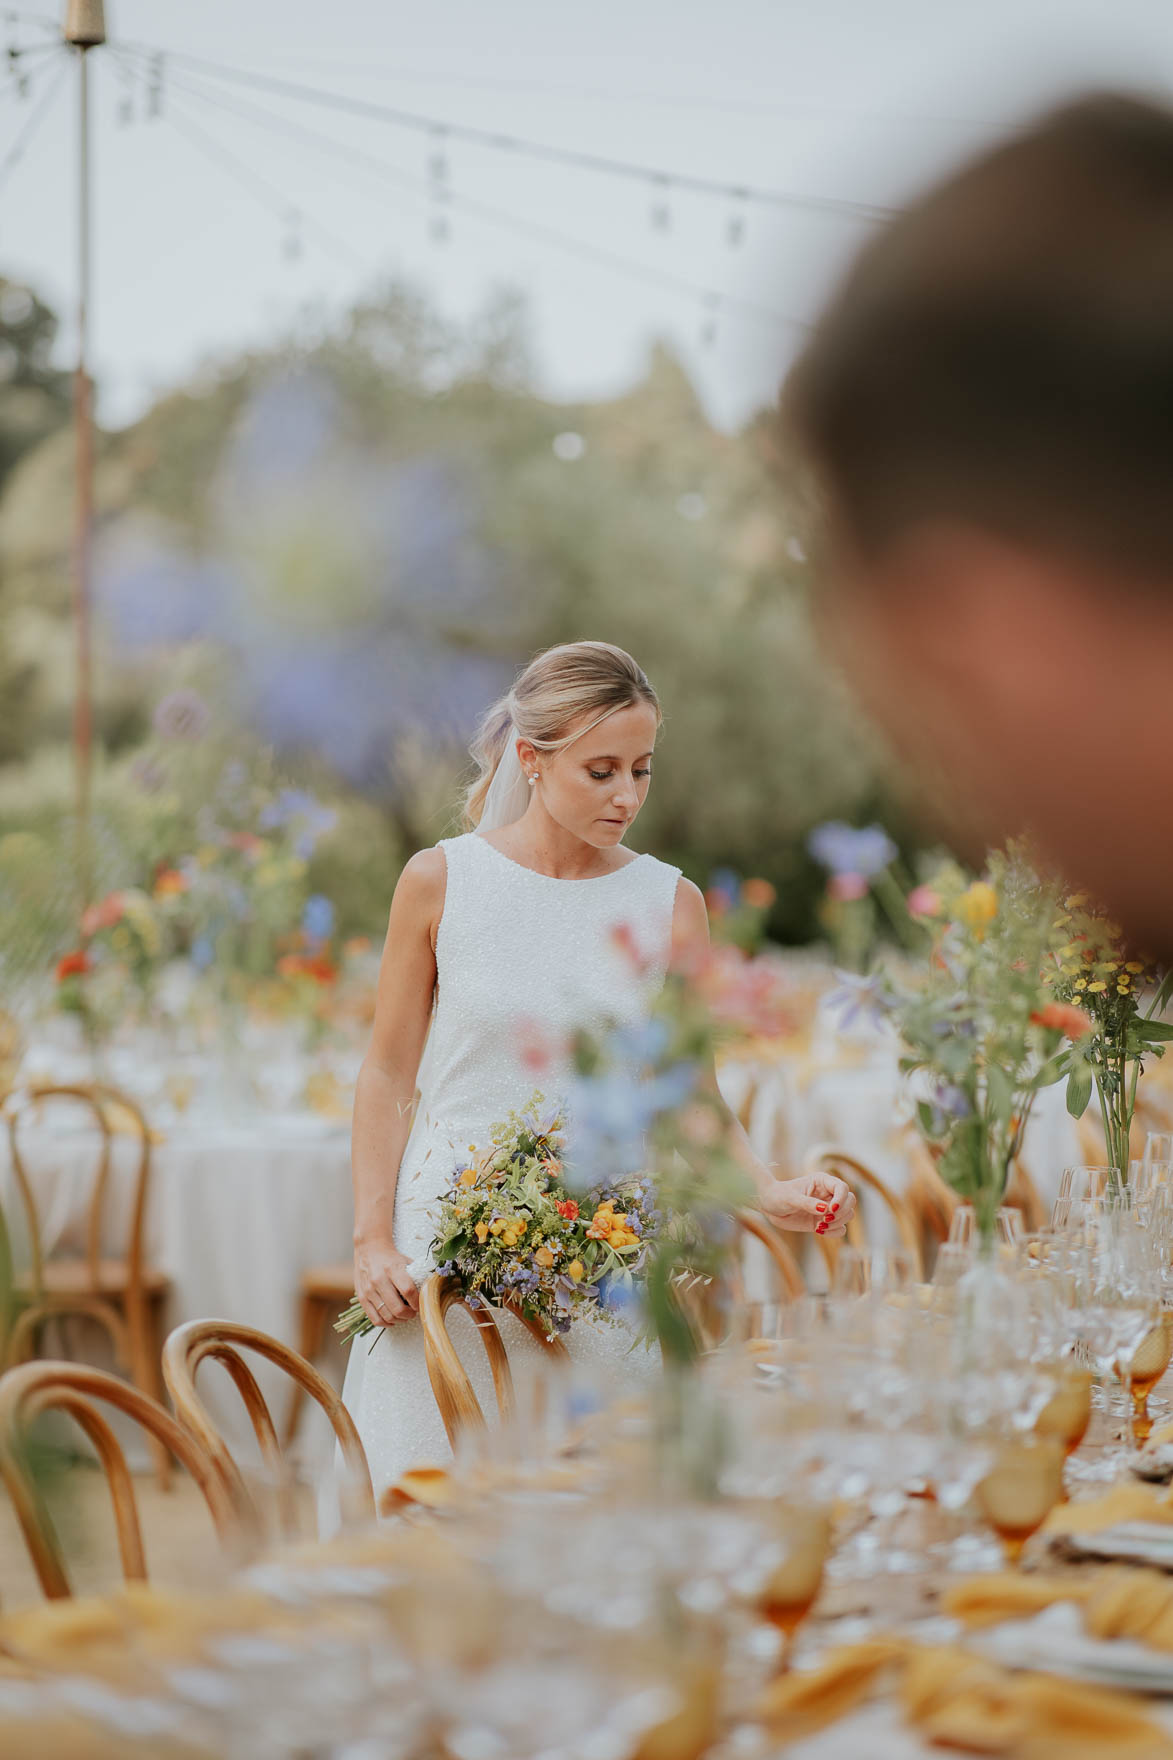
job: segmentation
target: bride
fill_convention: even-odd
[[[646,675],[626,652],[607,643],[582,641],[539,653],[485,717],[473,749],[481,770],[465,801],[468,832],[413,855],[402,871],[391,906],[371,1041],[358,1078],[353,1124],[355,1291],[376,1331],[352,1345],[343,1395],[366,1447],[377,1496],[409,1466],[442,1460],[449,1452],[426,1370],[417,1308],[437,1202],[470,1146],[485,1147],[490,1125],[525,1105],[537,1085],[552,1102],[568,1069],[563,1047],[575,1027],[605,1020],[638,1021],[659,988],[671,959],[709,938],[704,896],[674,867],[621,846],[648,793],[661,709]],[[828,1177],[776,1180],[730,1115],[729,1127],[762,1209],[784,1228],[842,1234],[855,1202],[847,1186]],[[649,1357],[614,1325],[576,1320],[566,1340],[572,1358],[611,1359],[621,1375],[646,1374]],[[492,1401],[482,1351],[457,1335],[466,1316],[454,1308],[452,1333],[486,1410]],[[512,1317],[501,1317],[510,1353],[539,1349]],[[629,958],[633,940],[644,958]]]

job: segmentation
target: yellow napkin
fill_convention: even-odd
[[[1059,1601],[1085,1601],[1093,1586],[1091,1579],[1068,1576],[1051,1576],[1005,1572],[993,1572],[962,1580],[947,1588],[941,1599],[942,1611],[975,1629],[1013,1619],[1028,1618]]]
[[[1013,1760],[1138,1760],[1172,1760],[1173,1742],[1126,1697],[1036,1673],[1015,1674],[956,1648],[913,1650],[902,1682],[901,1697],[906,1717],[931,1744],[970,1753],[1013,1756]]]
[[[881,1685],[882,1675],[891,1669],[898,1677],[898,1696],[907,1722],[932,1745],[974,1754],[1004,1755],[1016,1760],[1173,1760],[1173,1742],[1136,1708],[1137,1702],[1124,1695],[1090,1689],[1072,1682],[1034,1673],[1013,1673],[957,1647],[918,1647],[895,1639],[880,1639],[835,1651],[818,1670],[781,1676],[759,1699],[755,1715],[789,1743],[825,1727],[854,1710]]]
[[[829,1725],[855,1709],[870,1695],[882,1671],[906,1660],[907,1644],[897,1639],[879,1638],[836,1649],[817,1669],[785,1673],[770,1684],[756,1702],[755,1717],[790,1740],[798,1740]]]
[[[1044,1532],[1062,1534],[1080,1534],[1095,1533],[1121,1523],[1137,1522],[1173,1524],[1173,1502],[1165,1494],[1141,1485],[1123,1484],[1113,1488],[1102,1497],[1058,1505],[1051,1511],[1044,1525]]]

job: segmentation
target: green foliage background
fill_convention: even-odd
[[[703,884],[720,864],[771,879],[780,895],[770,930],[783,941],[812,938],[821,879],[803,851],[805,832],[821,819],[882,816],[901,833],[877,758],[812,640],[805,543],[812,518],[797,467],[780,452],[776,426],[768,414],[733,436],[712,428],[680,363],[656,347],[640,384],[611,402],[556,406],[534,392],[523,306],[502,294],[462,331],[443,322],[410,290],[393,284],[355,307],[341,321],[210,366],[127,429],[99,437],[97,495],[101,543],[146,528],[186,555],[237,566],[273,627],[360,615],[373,586],[363,548],[332,510],[335,487],[328,467],[281,529],[250,525],[247,506],[225,524],[226,466],[257,393],[281,378],[310,373],[334,395],[339,486],[359,457],[377,480],[419,460],[441,460],[474,511],[474,541],[499,583],[493,623],[454,620],[442,600],[408,609],[435,639],[509,670],[549,643],[589,636],[620,642],[639,658],[659,691],[667,714],[654,788],[631,841],[679,864]],[[35,832],[48,850],[66,850],[72,677],[68,571],[73,459],[66,388],[46,364],[54,320],[39,301],[8,325],[0,281],[0,339],[22,362],[0,393],[0,832]],[[339,808],[338,826],[318,847],[312,881],[336,901],[343,930],[379,931],[401,861],[448,831],[467,759],[458,742],[429,728],[401,739],[386,777],[357,789],[329,770],[316,750],[283,750],[282,769]],[[134,762],[160,695],[182,682],[203,691],[245,760],[259,739],[232,681],[230,658],[206,638],[127,653],[99,620],[96,674],[100,756],[96,788],[100,880],[114,884],[141,881],[161,803],[136,781]],[[555,456],[553,438],[572,429],[586,444],[575,463]]]

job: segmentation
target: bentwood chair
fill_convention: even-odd
[[[127,1096],[103,1084],[51,1084],[8,1094],[3,1103],[12,1171],[27,1233],[27,1268],[16,1271],[11,1302],[13,1320],[0,1344],[0,1367],[22,1362],[36,1354],[39,1339],[49,1321],[69,1316],[86,1317],[108,1333],[116,1362],[142,1394],[161,1401],[160,1355],[163,1315],[171,1284],[167,1275],[149,1261],[144,1236],[151,1176],[151,1134],[140,1108]],[[82,1153],[92,1155],[93,1167],[81,1184],[89,1187],[84,1207],[84,1240],[71,1250],[46,1256],[37,1178],[29,1158],[30,1127],[44,1122],[51,1108],[81,1116],[85,1131]],[[129,1138],[132,1163],[126,1226],[114,1227],[113,1157],[116,1137]],[[154,1444],[160,1485],[167,1486],[171,1458],[165,1448]],[[120,1241],[114,1256],[107,1251],[111,1237]],[[55,1159],[62,1149],[45,1134]]]
[[[724,1276],[715,1277],[682,1270],[673,1280],[673,1291],[679,1308],[701,1351],[714,1350],[732,1338],[740,1342],[772,1336],[771,1309],[778,1312],[808,1292],[796,1257],[779,1229],[762,1213],[743,1208],[734,1213],[734,1220],[747,1241],[752,1238],[765,1249],[771,1287],[766,1299],[750,1293],[744,1257],[736,1254]]]
[[[270,1482],[274,1486],[279,1528],[288,1539],[297,1536],[297,1522],[292,1479],[267,1402],[241,1351],[248,1351],[276,1365],[324,1411],[342,1454],[346,1475],[346,1520],[374,1520],[375,1504],[368,1462],[354,1422],[339,1397],[314,1367],[282,1342],[258,1329],[226,1320],[197,1320],[180,1325],[170,1333],[163,1351],[163,1374],[179,1420],[199,1442],[228,1489],[243,1481],[240,1468],[197,1391],[194,1380],[200,1364],[209,1359],[222,1364],[238,1390],[250,1420]]]
[[[455,1448],[462,1431],[486,1428],[486,1419],[462,1359],[449,1333],[448,1316],[454,1305],[469,1315],[486,1354],[500,1417],[511,1418],[516,1408],[515,1391],[506,1348],[492,1311],[486,1306],[470,1307],[456,1279],[433,1274],[421,1285],[419,1315],[423,1333],[427,1371],[450,1445]],[[528,1330],[552,1361],[565,1361],[568,1354],[560,1337],[548,1337],[539,1327],[514,1310],[514,1317]]]
[[[299,1353],[308,1363],[316,1363],[330,1324],[350,1305],[354,1291],[354,1269],[352,1259],[344,1262],[316,1264],[305,1269],[300,1280],[299,1309]],[[306,1392],[304,1383],[297,1379],[292,1386],[283,1429],[283,1446],[290,1449],[295,1438]]]
[[[187,1469],[203,1497],[223,1548],[234,1557],[243,1556],[247,1541],[243,1485],[231,1490],[202,1445],[159,1404],[116,1376],[89,1366],[46,1360],[16,1366],[0,1377],[0,1475],[8,1492],[44,1594],[50,1598],[65,1598],[72,1593],[58,1540],[30,1464],[29,1431],[34,1419],[51,1408],[72,1416],[94,1446],[109,1485],[125,1581],[147,1581],[147,1569],[133,1481],[120,1442],[96,1402],[100,1401],[129,1416]]]
[[[811,1174],[820,1173],[839,1178],[851,1188],[859,1201],[863,1192],[869,1190],[877,1195],[889,1213],[899,1245],[909,1252],[917,1281],[923,1280],[924,1272],[920,1235],[914,1215],[908,1204],[888,1187],[884,1180],[857,1157],[829,1144],[812,1148],[806,1159],[806,1171]],[[846,1238],[852,1246],[867,1248],[867,1233],[860,1204],[847,1228]],[[828,1272],[833,1275],[839,1251],[840,1237],[816,1236],[827,1263]]]

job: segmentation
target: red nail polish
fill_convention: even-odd
[[[827,1207],[824,1203],[817,1203],[816,1208],[819,1213],[823,1213],[826,1211]]]
[[[831,1213],[833,1214],[837,1212],[840,1206],[837,1201],[831,1205]]]

